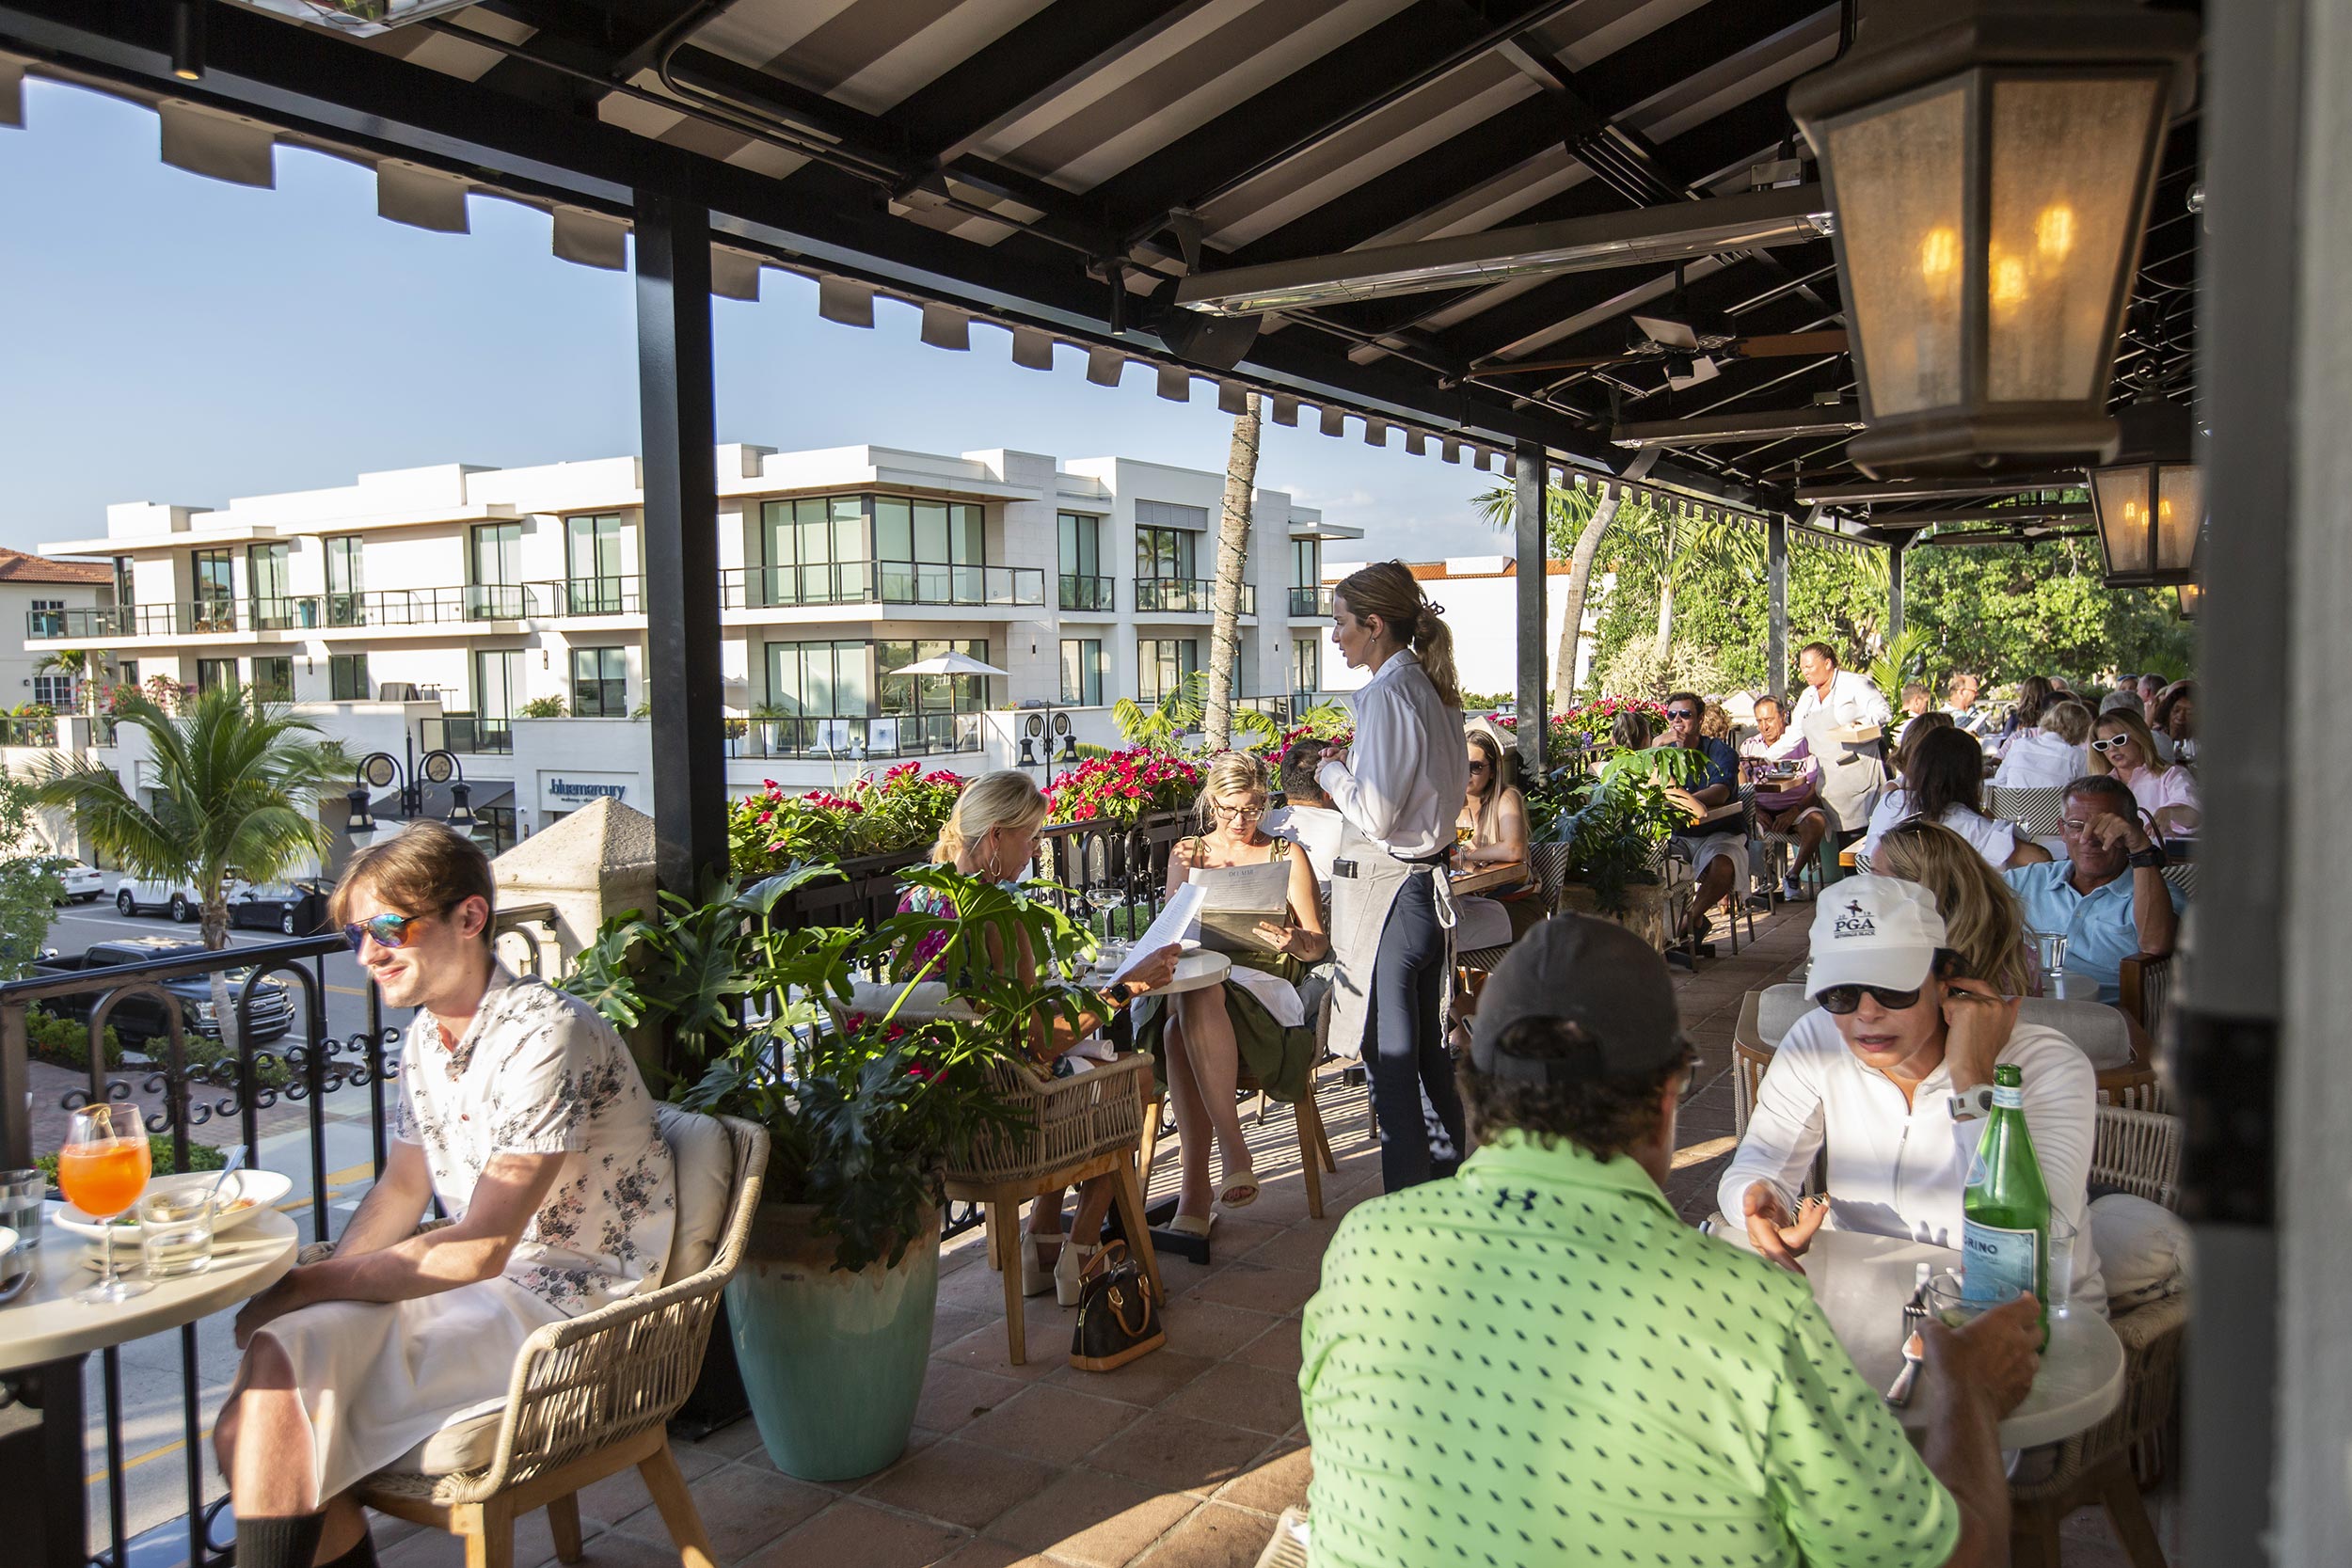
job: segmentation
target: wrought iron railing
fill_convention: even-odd
[[[1116,583],[1113,578],[1065,573],[1059,576],[1058,604],[1062,610],[1111,613],[1116,611]]]
[[[1294,586],[1289,591],[1289,614],[1293,617],[1326,617],[1331,613],[1331,590],[1327,588]]]
[[[527,584],[534,602],[534,614],[564,618],[643,613],[642,579],[635,576],[574,578],[566,580]]]
[[[1215,610],[1215,579],[1184,578],[1138,578],[1135,584],[1137,613],[1213,613]],[[1255,585],[1246,583],[1241,586],[1240,614],[1256,613]]]
[[[54,749],[57,744],[57,720],[54,718],[24,717],[0,717],[0,746]]]
[[[482,754],[511,755],[514,746],[511,723],[508,719],[486,719],[469,712],[446,712],[438,717],[421,720],[420,740],[426,750],[445,750],[464,755]]]

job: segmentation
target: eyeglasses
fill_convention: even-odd
[[[388,912],[343,926],[342,934],[355,954],[359,953],[366,940],[372,939],[381,947],[394,950],[405,945],[407,930],[412,925],[426,917],[420,915],[402,915]]]
[[[2095,739],[2090,742],[2091,749],[2104,753],[2132,743],[2135,737],[2126,733],[2101,739]]]
[[[1489,765],[1482,760],[1472,760],[1468,763],[1468,770],[1474,774],[1489,772]]]
[[[1816,1003],[1831,1015],[1842,1016],[1852,1014],[1858,1007],[1865,992],[1883,1009],[1889,1011],[1904,1011],[1919,1004],[1924,988],[1902,990],[1862,985],[1843,985],[1825,989],[1815,996]]]
[[[1214,805],[1213,810],[1216,816],[1240,820],[1260,818],[1266,814],[1266,808],[1262,804],[1247,805]]]

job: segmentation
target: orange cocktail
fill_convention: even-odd
[[[150,1147],[143,1137],[135,1141],[121,1140],[71,1147],[59,1151],[58,1183],[67,1200],[94,1220],[108,1221],[129,1211],[141,1196],[150,1178],[151,1166]]]

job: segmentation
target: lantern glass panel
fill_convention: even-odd
[[[2108,574],[2118,576],[2146,574],[2156,564],[2150,559],[2150,510],[2156,503],[2155,467],[2144,464],[2094,470],[2092,476],[2097,519],[2106,555]]]
[[[2202,470],[2191,463],[2162,466],[2157,483],[2158,568],[2167,571],[2183,571],[2193,565],[2199,531],[2204,514]]]
[[[1947,88],[1895,107],[1867,111],[1828,130],[1827,162],[1836,173],[1851,318],[1859,325],[1873,415],[1883,417],[1952,405],[1962,397],[1961,304],[1963,275],[1963,150],[1967,119],[1965,87],[1957,81]]]
[[[2109,316],[2133,252],[2140,172],[2158,85],[2153,77],[1999,80],[1992,86],[1991,222],[1986,260],[1987,393],[1992,403],[2078,401],[2097,396],[2111,347]]]

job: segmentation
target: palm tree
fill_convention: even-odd
[[[1254,499],[1254,484],[1261,437],[1259,394],[1248,392],[1243,412],[1235,416],[1229,450],[1228,469],[1222,502],[1216,559],[1211,654],[1206,692],[1206,741],[1209,752],[1221,752],[1232,744],[1240,641],[1239,616]]]
[[[138,878],[192,886],[199,895],[201,940],[207,950],[226,947],[230,931],[226,890],[232,874],[259,882],[283,877],[329,847],[332,835],[317,816],[316,801],[344,777],[348,765],[339,744],[320,739],[318,727],[278,706],[256,704],[243,688],[224,686],[200,692],[173,715],[141,694],[125,691],[116,705],[119,722],[142,733],[152,756],[154,805],[144,805],[128,791],[113,769],[87,756],[51,755],[33,769],[33,798],[39,804],[70,810],[91,845]],[[237,1048],[224,975],[214,973],[215,1010],[229,1048]]]
[[[64,673],[73,678],[77,707],[87,707],[95,701],[96,693],[95,680],[103,656],[89,650],[63,649],[45,654],[35,665],[35,674]]]

